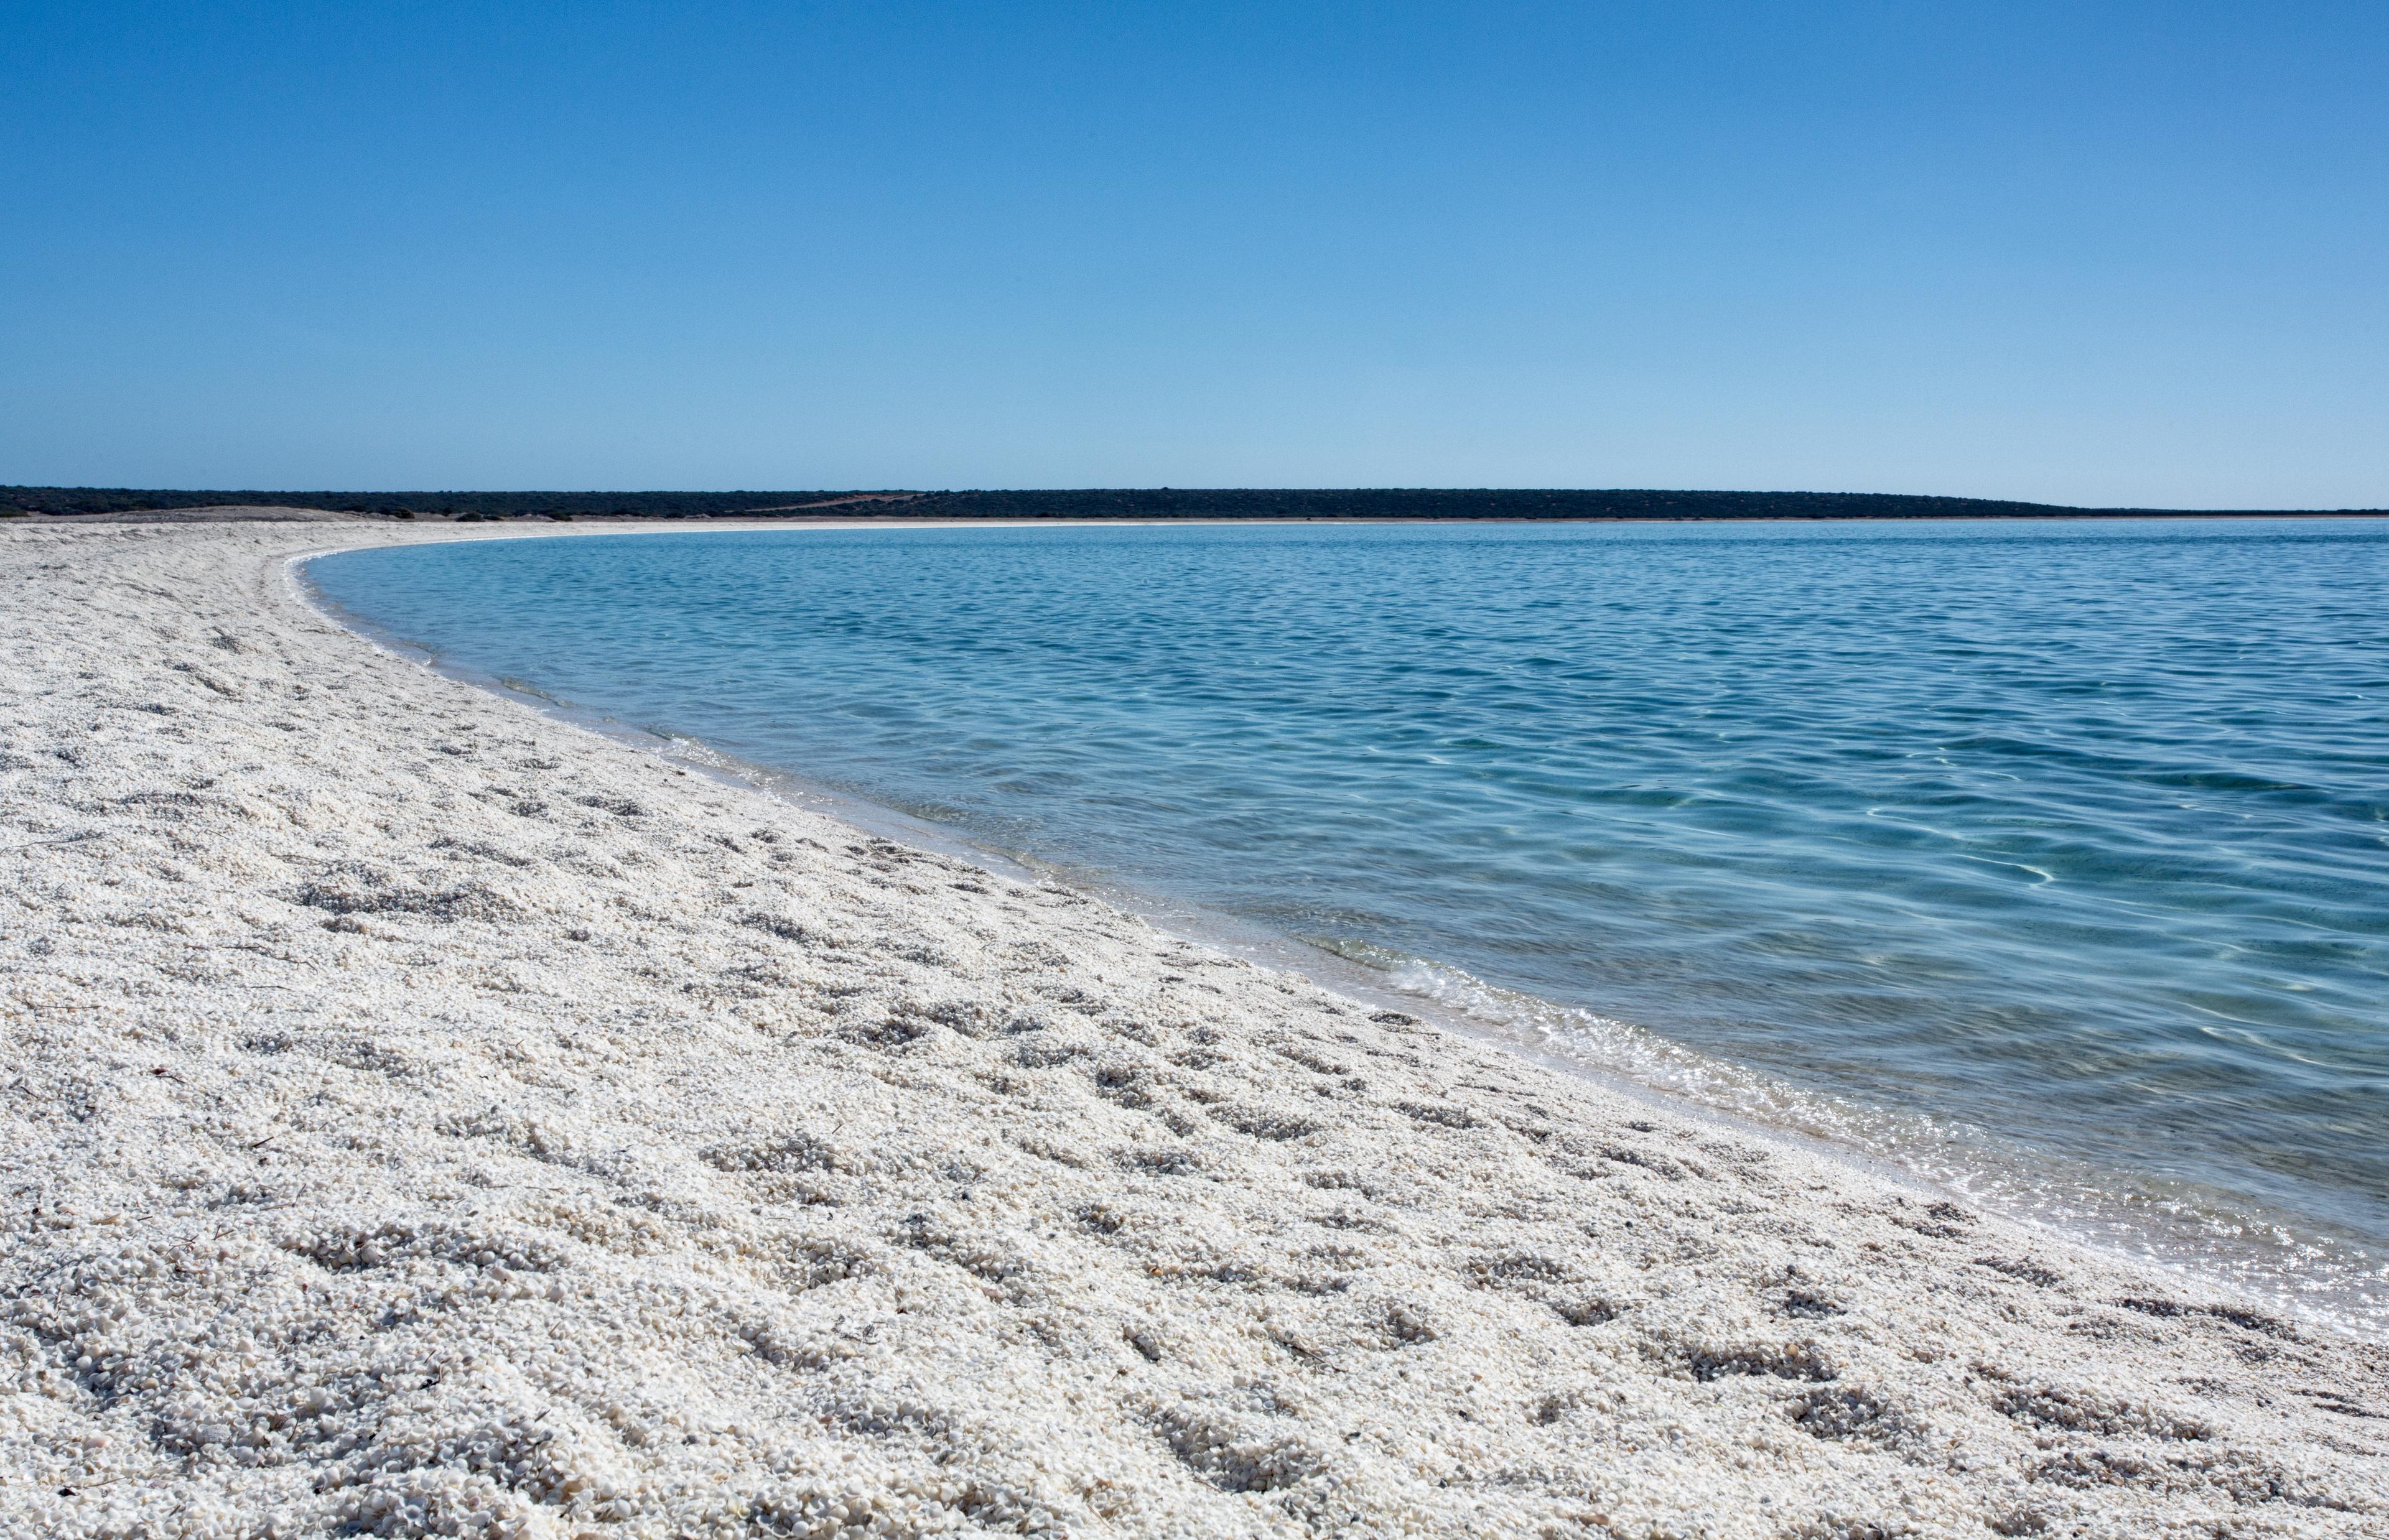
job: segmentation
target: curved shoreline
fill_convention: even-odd
[[[2389,1509],[2389,1354],[1888,1183],[1783,1142],[1722,1139],[1615,1093],[1169,936],[1076,893],[1011,882],[682,771],[402,660],[306,608],[278,577],[323,529],[239,524],[5,529],[6,1023],[11,1044],[0,1528],[89,1534],[153,1526],[647,1534],[1066,1529],[1078,1533],[2369,1533]]]
[[[1567,1055],[1523,1036],[1498,1033],[1463,1011],[1384,982],[1376,972],[1318,947],[1181,902],[1174,905],[1115,884],[1093,885],[1028,864],[1021,855],[980,846],[965,835],[856,795],[811,783],[797,772],[744,761],[699,739],[673,739],[482,672],[444,663],[431,651],[342,609],[306,579],[305,566],[338,550],[290,557],[285,565],[299,600],[327,620],[448,679],[522,706],[571,728],[853,827],[869,836],[894,840],[973,864],[990,864],[1010,879],[1054,884],[1126,912],[1188,943],[1219,949],[1383,1009],[1419,1012],[1431,1025],[1590,1084],[1603,1091],[1645,1101],[1653,1112],[1713,1124],[1718,1132],[1788,1142],[1877,1180],[1906,1186],[1925,1198],[1965,1199],[1970,1195],[1888,1156],[1823,1134],[1749,1114],[1680,1088]],[[2060,1240],[2104,1253],[2118,1261],[2171,1268],[2166,1258],[2108,1246],[2049,1222],[2024,1219]],[[889,520],[881,528],[1054,528],[1055,521],[980,521],[976,524],[910,525]],[[611,531],[622,534],[702,534],[674,527]],[[2185,1271],[2188,1282],[2214,1287],[2222,1282]],[[677,749],[683,743],[706,751],[702,759]],[[530,530],[538,537],[574,531]]]
[[[966,834],[809,779],[804,770],[747,760],[702,739],[633,726],[590,703],[558,701],[532,683],[446,661],[378,619],[351,613],[329,598],[308,574],[313,555],[290,562],[299,594],[323,615],[447,677],[529,706],[561,721],[855,825],[871,834],[1078,890],[1200,945],[1220,948],[1375,1006],[1418,1014],[1438,1027],[1647,1102],[1659,1114],[1710,1121],[1720,1133],[1785,1140],[1925,1196],[1975,1203],[2125,1264],[2161,1269],[2190,1286],[2260,1300],[2266,1309],[2332,1330],[2375,1337],[2389,1330],[2389,1274],[2360,1238],[2311,1214],[2222,1188],[2035,1149],[2022,1134],[1993,1134],[1937,1108],[1855,1100],[1817,1080],[1754,1068],[1625,1020],[1480,979],[1430,958],[1399,958],[1399,967],[1358,961],[1329,947],[1119,883],[1102,872],[1052,867],[1032,853],[983,846]],[[1058,528],[1053,521],[922,525],[887,519],[871,530],[901,535],[917,529]],[[676,525],[612,532],[683,540],[709,532]],[[845,524],[819,523],[798,532],[851,531]],[[729,532],[769,533],[778,527],[761,522]],[[538,537],[576,531],[532,527],[519,532]],[[449,531],[437,543],[480,538]],[[1070,528],[1105,528],[1100,521],[1072,521]]]

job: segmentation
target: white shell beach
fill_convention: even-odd
[[[0,1013],[6,1034],[0,1275],[0,1532],[9,1535],[279,1536],[339,1533],[627,1537],[1042,1533],[1087,1535],[2378,1535],[2389,1532],[2389,1352],[1909,1187],[1799,1142],[1719,1128],[1159,931],[1089,897],[896,845],[454,681],[332,623],[301,600],[289,561],[330,548],[475,534],[450,526],[240,516],[0,523]]]

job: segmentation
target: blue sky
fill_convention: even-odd
[[[1640,486],[1935,491],[2116,505],[2389,505],[2389,7],[2382,5],[655,5],[122,6],[20,1],[0,10],[7,92],[0,121],[0,482],[282,488],[757,488],[1180,485]]]

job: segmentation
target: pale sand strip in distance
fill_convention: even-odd
[[[1893,1183],[1796,1144],[1728,1133],[1168,935],[1084,897],[894,846],[443,678],[325,620],[290,586],[295,553],[466,533],[366,523],[105,523],[0,525],[0,1532],[10,1535],[393,1534],[684,1536],[1048,1531],[1099,1534],[2380,1535],[2389,1531],[2389,1355]]]

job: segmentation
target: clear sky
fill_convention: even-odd
[[[2109,505],[2389,505],[2389,4],[1298,4],[122,5],[20,0],[0,8],[0,482],[290,489],[1479,485],[1923,490]]]

